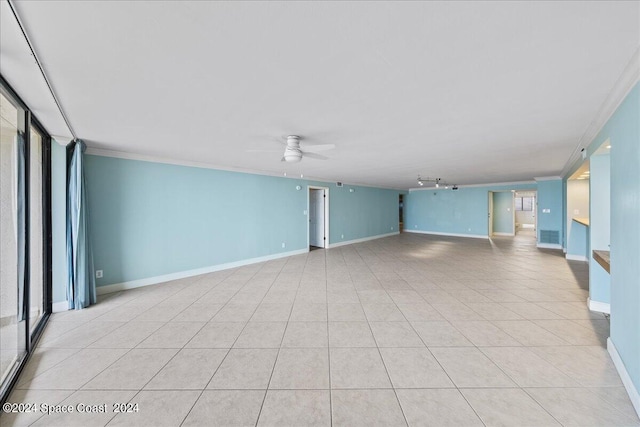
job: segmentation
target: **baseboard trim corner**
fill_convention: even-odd
[[[565,256],[566,259],[569,260],[576,261],[589,262],[589,260],[586,256],[580,255],[568,254],[568,252]]]
[[[54,313],[68,311],[69,309],[69,302],[65,300],[66,301],[63,301],[52,303],[52,312]]]
[[[536,246],[541,249],[557,249],[561,250],[563,249],[562,245],[558,244],[557,244],[537,243]]]
[[[587,302],[589,310],[598,312],[603,313],[610,314],[610,304],[608,303],[601,302],[592,300],[588,297]]]
[[[636,388],[613,342],[610,337],[607,340],[607,349],[625,388],[628,394],[634,409],[640,418],[640,394]]]
[[[334,248],[342,246],[354,244],[387,237],[398,235],[399,231],[389,233],[372,236],[356,239],[345,241],[334,243],[330,243],[327,248]]]
[[[422,234],[442,236],[455,237],[471,238],[482,239],[489,239],[489,236],[485,235],[462,234],[458,233],[450,233],[438,232],[418,230],[406,229],[403,231],[411,233]]]
[[[100,295],[127,290],[190,277],[243,266],[277,259],[302,254],[309,252],[308,248],[285,252],[259,257],[221,264],[190,270],[173,273],[130,281],[107,285],[97,287],[97,294]]]

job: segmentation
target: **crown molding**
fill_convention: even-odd
[[[544,177],[534,177],[534,180],[537,182],[544,181],[561,180],[562,178],[562,176],[548,176]]]
[[[480,184],[467,184],[455,185],[459,188],[466,188],[489,187],[503,186],[520,185],[533,185],[537,182],[530,180],[528,181],[519,181],[503,182]],[[452,188],[447,189],[440,187],[441,188],[429,187],[420,187],[416,188],[411,188],[408,190],[409,192],[420,191],[448,191]],[[452,184],[449,184],[449,188],[453,186]]]
[[[342,181],[338,180],[336,181],[310,176],[306,176],[301,177],[297,175],[291,176],[285,176],[281,173],[225,166],[203,162],[163,158],[164,157],[146,155],[119,151],[87,147],[85,153],[90,155],[148,162],[198,168],[250,174],[283,178],[336,184],[337,181],[343,182],[344,187],[353,186],[400,191],[407,191],[401,189],[395,188],[375,186],[367,184]]]
[[[574,166],[577,161],[581,160],[581,150],[588,148],[622,102],[640,79],[640,47],[638,47],[622,73],[614,85],[595,116],[583,134],[561,172],[561,176],[566,176]]]

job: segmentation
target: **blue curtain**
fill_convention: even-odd
[[[70,309],[81,309],[96,303],[96,290],[88,220],[88,207],[84,174],[84,153],[86,146],[82,140],[76,140],[72,149],[72,154],[68,171],[67,208],[67,247],[68,277],[67,297]]]

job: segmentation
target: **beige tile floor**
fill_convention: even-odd
[[[106,413],[40,414],[2,415],[1,425],[69,426],[116,425],[185,426],[244,425],[277,426],[333,425],[338,426],[406,425],[507,426],[579,425],[590,426],[640,425],[605,347],[609,326],[603,315],[587,311],[587,265],[566,261],[558,251],[537,250],[531,238],[521,236],[490,241],[404,234],[394,237],[269,262],[104,296],[95,307],[54,315],[9,401],[72,405],[107,405]],[[113,413],[111,403],[137,403],[138,413]]]

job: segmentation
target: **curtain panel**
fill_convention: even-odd
[[[82,140],[75,140],[71,149],[71,157],[68,167],[67,210],[67,250],[68,276],[67,297],[69,304],[69,309],[81,309],[96,303],[96,290],[93,261],[91,246],[88,216],[88,206],[84,173],[84,153],[86,146]]]

